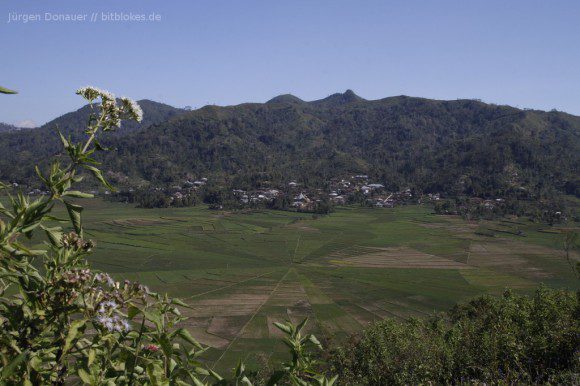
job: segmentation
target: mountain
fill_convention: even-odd
[[[84,132],[91,109],[90,105],[86,105],[75,111],[65,114],[43,125],[39,128],[32,130],[11,131],[2,133],[0,128],[0,180],[16,180],[24,182],[34,178],[34,174],[30,167],[31,163],[49,159],[62,151],[62,145],[57,134],[57,129],[76,140],[84,136]],[[114,138],[140,131],[153,125],[168,121],[184,113],[185,110],[149,100],[138,101],[144,113],[143,122],[124,121],[119,129],[114,132],[105,133],[103,143],[114,142]]]
[[[273,98],[266,103],[269,104],[278,104],[282,103],[293,104],[301,104],[305,103],[303,100],[293,95],[289,94],[284,94]]]
[[[115,135],[121,135],[129,133],[169,120],[174,117],[185,112],[185,110],[149,100],[140,100],[138,102],[144,113],[143,119],[140,123],[133,121],[124,121],[120,128],[115,131]],[[91,105],[86,105],[76,111],[65,114],[43,125],[39,131],[52,131],[57,128],[64,134],[76,136],[82,134],[91,110]]]
[[[329,96],[323,99],[311,102],[309,102],[313,105],[318,106],[324,106],[328,107],[335,106],[340,106],[348,104],[352,104],[358,102],[362,102],[367,101],[357,95],[350,89],[343,93],[336,93]]]
[[[308,186],[323,186],[331,178],[363,173],[393,189],[409,186],[423,191],[486,196],[499,196],[513,192],[525,191],[538,197],[558,191],[571,193],[578,190],[578,171],[580,148],[580,117],[558,112],[547,112],[487,104],[473,100],[442,101],[402,96],[366,101],[349,90],[317,101],[305,102],[291,95],[281,95],[263,104],[251,103],[225,107],[209,106],[193,111],[178,113],[141,129],[131,130],[108,139],[106,143],[117,150],[102,155],[103,168],[124,181],[149,181],[159,185],[182,181],[188,176],[205,176],[229,185],[247,187],[259,184],[265,180],[281,184],[295,178]],[[32,174],[23,167],[7,168],[16,161],[29,163],[39,158],[35,148],[42,147],[44,143],[10,133],[0,136],[0,179],[25,178]],[[7,149],[15,149],[17,155],[6,155]]]

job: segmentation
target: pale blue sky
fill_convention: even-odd
[[[0,121],[12,123],[31,119],[40,124],[83,105],[73,90],[89,84],[138,99],[147,98],[177,106],[230,105],[249,101],[262,102],[282,93],[291,93],[306,100],[318,99],[350,88],[363,97],[372,99],[401,94],[441,99],[478,98],[487,102],[544,109],[554,108],[580,115],[580,1],[488,0],[377,1],[351,0],[282,1],[106,0],[93,1],[65,0],[40,1],[0,0],[0,45],[2,49],[0,85],[17,89],[20,95],[1,97]],[[10,12],[39,14],[80,13],[91,16],[92,12],[129,12],[148,15],[154,12],[162,18],[156,22],[51,22],[47,21],[7,23]]]

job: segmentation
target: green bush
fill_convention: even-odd
[[[553,290],[542,287],[532,296],[518,296],[507,290],[502,297],[484,296],[462,305],[458,305],[448,312],[430,320],[413,319],[406,321],[385,320],[374,325],[347,345],[332,352],[330,356],[330,366],[346,384],[358,384],[381,385],[389,384],[505,383],[577,383],[580,360],[580,312],[578,294],[561,290]]]

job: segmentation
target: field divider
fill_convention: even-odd
[[[245,328],[252,322],[255,317],[260,311],[265,304],[269,301],[272,296],[278,289],[280,285],[285,279],[288,275],[294,268],[289,268],[273,289],[265,300],[260,305],[251,316],[249,320],[247,321],[236,335],[228,345],[218,359],[214,363],[211,368],[214,369],[215,367],[225,355],[233,345],[244,332]]]
[[[186,300],[191,299],[211,293],[230,288],[243,283],[254,280],[273,273],[276,271],[271,271],[246,279],[245,279],[241,281],[235,282],[226,286],[221,287],[201,293],[195,294],[191,296],[184,298],[181,299]]]

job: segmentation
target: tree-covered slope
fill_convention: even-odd
[[[30,162],[34,163],[45,162],[62,151],[62,145],[55,130],[59,130],[65,135],[77,139],[83,136],[91,110],[90,105],[86,105],[76,111],[65,114],[45,124],[39,128],[32,130],[13,131],[9,133],[0,133],[0,180],[26,182],[34,175],[34,171],[30,166]],[[129,121],[123,122],[122,127],[115,132],[105,133],[104,138],[106,143],[115,143],[114,137],[130,134],[171,119],[185,112],[185,110],[149,100],[138,101],[144,112],[144,117],[142,122]]]
[[[20,128],[18,128],[13,125],[0,122],[0,133],[10,132],[18,130]]]
[[[131,130],[108,140],[107,144],[117,149],[104,157],[104,168],[135,181],[143,179],[160,184],[183,180],[187,176],[212,176],[234,184],[249,186],[262,179],[282,183],[294,178],[312,186],[322,186],[329,178],[355,173],[364,173],[394,189],[409,186],[425,191],[438,191],[452,194],[499,195],[515,191],[526,191],[534,194],[547,193],[555,189],[573,191],[577,180],[580,149],[580,118],[563,113],[522,110],[506,106],[491,105],[472,100],[440,101],[402,96],[370,101],[362,99],[349,90],[342,94],[334,94],[322,100],[307,102],[291,95],[279,96],[264,104],[245,104],[226,107],[208,106],[153,125],[146,130]],[[31,147],[26,138],[19,136],[18,157],[31,157],[25,152]],[[1,179],[13,175],[1,167]],[[0,166],[10,157],[0,156]],[[146,119],[149,112],[144,105]]]

